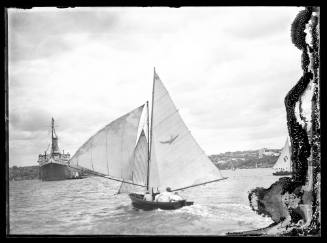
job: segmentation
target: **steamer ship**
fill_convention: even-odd
[[[80,179],[86,177],[79,172],[69,167],[70,154],[59,151],[58,141],[58,137],[55,131],[54,120],[52,117],[51,130],[51,150],[48,155],[46,150],[43,154],[39,154],[38,160],[39,168],[39,178],[43,181],[50,181],[70,179]]]

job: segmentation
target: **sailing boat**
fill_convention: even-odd
[[[236,168],[232,160],[231,161],[231,170],[234,171],[236,170]]]
[[[273,167],[274,173],[273,171],[273,175],[290,175],[292,174],[291,167],[291,152],[288,139],[287,137],[285,144],[277,161]]]
[[[149,115],[149,106],[148,102],[123,116],[110,123],[89,139],[76,153],[70,161],[70,166],[83,167],[109,179],[123,182],[117,193],[128,193],[134,207],[139,209],[150,210],[159,208],[164,209],[174,209],[194,204],[185,200],[181,200],[173,202],[157,202],[144,200],[144,190],[162,192],[169,186],[173,192],[226,179],[221,174],[219,170],[210,160],[197,143],[186,126],[170,96],[159,77],[154,70],[151,115]],[[141,117],[146,117],[146,121],[140,126]]]

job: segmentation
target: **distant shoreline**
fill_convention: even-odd
[[[37,165],[35,166],[25,166],[21,167],[13,166],[9,168],[9,180],[11,181],[30,180],[39,179],[39,166]]]
[[[31,177],[26,176],[28,177],[19,177],[8,179],[12,182],[17,181],[23,181],[30,180],[28,181],[35,180],[40,180],[37,176],[37,178],[28,179]],[[247,169],[268,169],[273,167],[259,167],[257,168],[237,168],[236,171],[238,170]],[[232,169],[221,169],[219,170],[224,171],[230,170]],[[22,168],[24,167],[20,167],[18,168]]]
[[[221,170],[230,170],[234,167],[237,171],[237,169],[244,169],[267,168],[272,168],[278,159],[280,150],[267,150],[266,154],[260,154],[259,150],[244,151],[228,152],[219,154],[215,154],[208,156],[211,161]],[[28,180],[39,179],[39,168],[38,164],[33,166],[23,166],[21,167],[13,166],[9,168],[9,180],[12,181]]]
[[[245,168],[237,168],[234,170],[245,169],[264,169],[273,168],[271,167],[256,167],[258,168],[254,167],[248,167],[250,168],[246,167],[247,168],[243,167]],[[231,169],[219,169],[222,171],[229,170],[233,170]]]
[[[253,168],[269,168],[273,167],[277,160],[280,154],[281,149],[263,149],[259,150],[240,151],[232,152],[228,152],[217,154],[215,154],[208,156],[213,163],[221,170],[226,170],[234,168],[237,169],[244,168],[248,169]]]

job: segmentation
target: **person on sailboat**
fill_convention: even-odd
[[[163,192],[156,196],[155,199],[156,202],[168,202],[182,200],[182,199],[177,193],[177,191],[175,194],[172,192],[170,187],[167,187],[165,192]]]
[[[144,200],[148,201],[152,201],[152,196],[149,191],[146,191],[145,195],[144,196]]]
[[[153,191],[153,187],[152,189],[152,193],[151,191],[152,197],[152,201],[155,201],[156,196],[160,194],[159,189],[158,191],[158,186],[156,192]]]
[[[171,188],[169,187],[167,187],[165,192],[163,192],[159,194],[155,197],[155,201],[158,202],[168,202],[170,201],[170,197],[172,193],[171,190]]]
[[[176,192],[174,192],[170,197],[170,201],[172,202],[176,201],[180,201],[184,199]]]

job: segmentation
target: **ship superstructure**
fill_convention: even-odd
[[[51,128],[51,149],[50,153],[44,152],[44,154],[39,154],[38,160],[39,166],[40,164],[39,175],[40,179],[45,181],[56,180],[73,179],[79,177],[79,173],[76,171],[74,171],[70,168],[68,163],[70,159],[70,154],[68,153],[61,152],[58,145],[58,137],[55,131],[54,120],[52,117]]]

